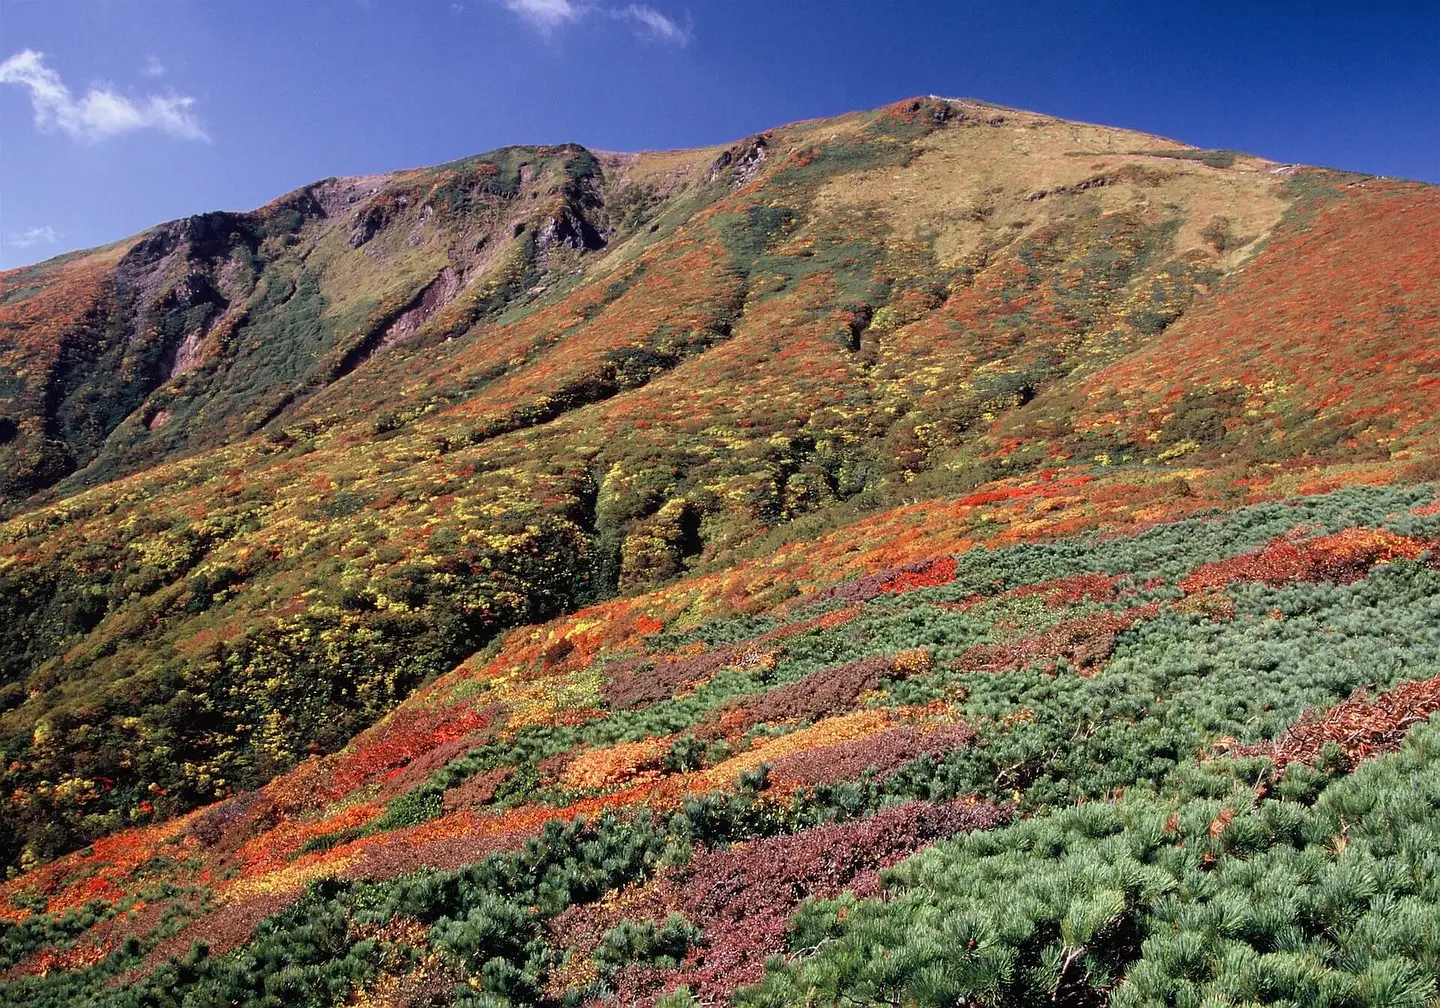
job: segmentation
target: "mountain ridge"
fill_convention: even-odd
[[[346,178],[327,178],[297,188],[252,211],[214,211],[168,222],[100,248],[113,252],[123,245],[128,251],[151,242],[165,242],[167,233],[188,227],[201,226],[203,221],[227,222],[232,226],[243,220],[253,230],[278,229],[275,234],[265,233],[264,237],[270,239],[294,240],[290,228],[304,225],[295,221],[293,215],[298,213],[327,220],[342,210],[346,210],[362,195],[355,190],[365,189],[365,198],[374,197],[382,187],[399,179],[411,179],[449,170],[499,155],[502,161],[507,153],[526,152],[537,155],[545,151],[584,151],[579,145],[564,144],[556,146],[514,146],[500,149],[487,155],[475,155],[429,168],[418,168]],[[611,153],[606,155],[628,160],[632,167],[637,160],[648,158],[664,160],[681,159],[692,171],[710,150],[719,152],[757,149],[755,140],[777,130],[795,130],[821,123],[843,122],[863,113],[849,113],[844,116],[802,121],[766,131],[732,144],[686,150],[629,153],[622,155]],[[350,240],[357,246],[367,239],[364,232],[378,225],[387,210],[382,207],[361,211],[351,222]],[[180,291],[178,308],[192,312],[203,311],[207,304],[218,309],[217,295],[210,283],[205,283],[207,291]],[[79,250],[27,267],[6,271],[11,283],[23,283],[24,275],[31,271],[42,270],[63,260],[68,262],[78,257],[84,259],[96,254],[99,250]],[[1021,111],[970,99],[948,99],[943,107],[950,108],[957,104],[966,109],[1016,113]],[[1113,134],[1122,133],[1127,137],[1142,138],[1183,151],[1188,149],[1178,142],[1129,131],[1098,128],[1108,131],[1113,146]],[[220,324],[218,316],[209,319],[199,327],[191,327],[184,335],[184,339],[192,340],[203,335],[205,326]],[[168,345],[174,341],[173,335],[160,354],[173,361],[182,348]],[[1023,113],[1033,123],[1063,123],[1052,117]],[[573,243],[577,236],[566,234],[557,236],[562,244]],[[564,230],[574,226],[574,222],[567,219],[555,224]],[[361,323],[373,329],[384,324],[384,319]],[[707,173],[712,179],[720,169],[716,164],[710,164]],[[197,349],[188,345],[184,348],[187,359]],[[15,418],[5,418],[8,425],[16,426]],[[167,378],[177,377],[173,365]],[[26,485],[22,480],[16,486],[22,491]],[[289,404],[282,403],[276,409],[283,411]],[[260,427],[269,421],[262,414]],[[411,291],[416,299],[424,293]],[[256,241],[250,241],[252,255]],[[199,303],[187,303],[199,297]],[[40,476],[41,484],[49,477]],[[15,491],[13,487],[8,494],[13,497]],[[912,98],[910,105],[921,100]],[[153,416],[144,422],[153,423]],[[348,369],[341,367],[342,376]],[[22,454],[11,450],[10,455]],[[154,385],[164,384],[157,379]],[[22,472],[28,466],[20,465]],[[329,378],[321,382],[328,385]],[[627,166],[620,165],[621,172]]]

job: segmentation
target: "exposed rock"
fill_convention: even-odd
[[[724,151],[712,164],[706,176],[707,181],[714,181],[729,173],[733,190],[741,188],[753,179],[765,162],[770,138],[768,134],[762,134]]]
[[[1128,164],[1111,173],[1092,177],[1073,184],[1035,192],[1025,197],[1027,202],[1038,201],[1050,196],[1075,195],[1092,189],[1125,182],[1153,187],[1169,177],[1168,173],[1138,165]]]
[[[403,341],[413,335],[430,318],[452,300],[464,286],[464,277],[452,267],[447,267],[421,293],[386,329],[379,343],[381,348]]]
[[[334,217],[343,213],[356,204],[375,195],[393,178],[392,174],[380,173],[371,175],[343,178],[329,178],[309,187],[310,192],[318,202],[325,216]]]
[[[1032,202],[1056,195],[1071,195],[1112,184],[1116,180],[1108,176],[1098,176],[1070,185],[1048,190],[1040,190],[1029,195],[1025,198],[1027,202]]]
[[[201,350],[205,333],[203,328],[188,332],[176,350],[174,360],[170,369],[168,377],[172,379],[193,370],[198,366],[201,356]]]
[[[387,202],[372,202],[358,211],[352,221],[352,226],[346,242],[350,248],[358,248],[371,240],[388,221],[397,207]]]
[[[605,247],[605,241],[597,229],[572,206],[567,205],[558,212],[547,218],[536,236],[536,247],[543,254],[555,248],[563,248],[587,250],[596,250]]]

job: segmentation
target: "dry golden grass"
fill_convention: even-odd
[[[1129,151],[1184,149],[1175,142],[1134,132],[1006,112],[1002,124],[940,130],[918,145],[922,152],[907,165],[836,176],[817,195],[816,210],[826,217],[845,218],[862,211],[884,216],[895,240],[928,240],[941,264],[957,265],[1061,217],[1139,209],[1147,216],[1177,214],[1182,218],[1175,252],[1198,250],[1228,270],[1241,262],[1254,242],[1276,225],[1288,202],[1281,192],[1282,179],[1267,172],[1261,159],[1241,158],[1228,170],[1191,161],[1134,154]],[[1201,233],[1221,216],[1229,218],[1229,232],[1252,240],[1221,255]],[[1103,177],[1105,184],[1078,190],[1073,188]]]

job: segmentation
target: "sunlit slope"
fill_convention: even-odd
[[[1380,460],[1430,457],[1436,447],[1437,399],[1440,386],[1440,253],[1426,237],[1440,222],[1440,193],[1434,187],[1380,180],[1314,178],[1295,184],[1305,195],[1295,207],[1292,222],[1278,229],[1252,264],[1200,301],[1160,339],[1078,382],[1056,385],[996,426],[989,436],[1002,451],[1006,438],[1031,446],[1044,439],[1052,462],[1085,462],[1101,449],[1111,461],[1217,460],[1262,475],[1273,465],[1292,470],[1320,459]]]
[[[1020,494],[1017,535],[1030,538],[1322,487],[1425,478],[1436,394],[1429,372],[1437,331],[1432,188],[1306,169],[974,103],[928,99],[779,129],[728,148],[667,154],[595,155],[575,147],[509,149],[440,168],[319,184],[249,216],[223,258],[197,252],[194,220],[156,232],[180,235],[168,261],[222,280],[251,246],[245,227],[284,227],[253,242],[254,271],[200,327],[174,331],[182,374],[167,374],[91,445],[93,459],[0,526],[0,598],[6,629],[0,726],[12,812],[0,826],[6,857],[29,865],[111,831],[259,785],[313,751],[335,750],[426,680],[460,664],[501,630],[699,571],[741,600],[756,591],[746,560],[876,514],[808,555],[810,585],[865,571],[851,544],[880,564],[924,558],[991,538],[989,508],[955,501],[1052,480],[1068,500]],[[99,276],[144,249],[155,237],[92,258]],[[6,306],[36,314],[42,292],[19,287]],[[33,320],[15,330],[21,355],[45,328]],[[45,429],[39,413],[17,417],[16,431]],[[1344,255],[1357,239],[1374,254]],[[963,512],[963,527],[933,519]]]
[[[92,451],[115,421],[106,415],[117,410],[123,416],[145,393],[124,382],[112,383],[99,403],[78,395],[66,385],[83,384],[83,377],[66,374],[71,361],[88,349],[90,359],[74,362],[94,367],[94,357],[109,356],[108,365],[115,369],[126,352],[118,346],[105,353],[101,346],[105,321],[98,317],[100,305],[129,243],[123,243],[108,248],[59,257],[37,265],[0,274],[0,363],[0,390],[6,407],[0,421],[0,445],[6,469],[0,494],[8,498],[54,482],[72,468],[71,443]],[[143,338],[128,356],[145,355],[147,347]],[[63,409],[64,402],[77,398],[75,409]]]
[[[331,1003],[504,998],[511,1004],[647,1004],[682,985],[703,1002],[798,1003],[884,1003],[901,989],[912,1004],[950,1004],[962,992],[998,1005],[1093,1003],[1124,979],[1139,1000],[1158,982],[1233,983],[1219,962],[1182,970],[1162,950],[1178,906],[1162,902],[1164,871],[1185,880],[1180,925],[1205,934],[1250,866],[1305,855],[1290,889],[1319,908],[1214,934],[1227,963],[1265,954],[1275,928],[1315,957],[1307,974],[1272,981],[1281,992],[1321,982],[1359,998],[1378,972],[1422,985],[1437,952],[1420,933],[1374,948],[1366,939],[1396,906],[1421,914],[1434,884],[1433,731],[1396,755],[1408,731],[1440,710],[1439,515],[1433,486],[1357,488],[1178,518],[1198,503],[1110,475],[1014,481],[936,508],[925,529],[952,536],[950,549],[885,569],[877,558],[922,547],[876,519],[816,544],[521,629],[413,696],[337,754],[311,759],[262,788],[163,824],[119,833],[3,885],[0,993],[20,1003],[177,1004],[209,998],[259,1005],[268,997]],[[1042,880],[1074,870],[1067,892],[1122,901],[1106,915],[1137,929],[1135,942],[1086,941],[1067,979],[1045,966],[1087,906],[1049,899]],[[968,967],[967,948],[935,948],[932,905],[950,907],[985,938],[977,955],[1002,975]],[[901,902],[878,900],[884,869],[939,841],[892,882]],[[1397,816],[1407,824],[1400,855],[1376,839]],[[811,578],[824,566],[864,573],[817,589]],[[886,970],[888,956],[918,957],[937,973]],[[1329,890],[1327,878],[1357,875],[1374,883]]]
[[[355,370],[378,351],[412,339],[420,325],[469,285],[482,292],[481,313],[555,271],[566,254],[600,246],[602,171],[595,157],[575,146],[552,148],[512,148],[433,169],[315,183],[252,213],[210,213],[158,227],[104,255],[66,261],[54,284],[35,286],[50,264],[6,274],[9,350],[24,380],[6,412],[29,437],[6,447],[13,464],[6,495],[16,499],[77,471],[60,489],[74,490],[194,449],[215,446],[250,435],[293,405]]]

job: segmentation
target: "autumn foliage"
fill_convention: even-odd
[[[0,278],[0,428],[0,749],[0,997],[31,1003],[195,1004],[219,990],[233,1003],[782,1004],[843,974],[881,1003],[1083,1004],[1235,950],[1144,952],[1159,862],[1221,874],[1260,816],[1245,801],[1309,802],[1319,783],[1400,758],[1434,712],[1440,516],[1434,497],[1440,393],[1440,196],[1422,185],[1301,168],[970,102],[927,98],[762,133],[727,149],[619,155],[577,147],[512,147],[430,169],[313,184],[249,214],[205,214]],[[940,862],[960,867],[916,883],[954,891],[956,940],[904,946],[933,925],[909,873]],[[1394,962],[1352,990],[1410,990]],[[1064,845],[1086,850],[1083,874],[1053,881]],[[1108,818],[1166,804],[1155,828]]]

